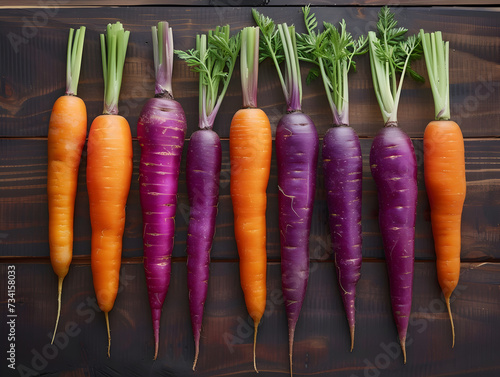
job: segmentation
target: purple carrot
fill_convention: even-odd
[[[362,157],[359,139],[354,129],[349,126],[348,72],[354,64],[353,57],[367,52],[367,41],[364,35],[355,41],[347,31],[344,19],[340,23],[340,32],[333,24],[325,23],[325,29],[321,32],[315,31],[317,23],[314,13],[310,13],[310,7],[304,7],[303,11],[307,34],[302,34],[299,39],[299,51],[301,59],[315,64],[321,75],[333,117],[334,127],[329,129],[324,137],[322,151],[323,169],[329,216],[329,223],[338,283],[351,334],[351,352],[354,346],[356,285],[360,277],[362,258],[361,198],[362,190]]]
[[[215,222],[217,210],[219,191],[219,182],[221,166],[221,146],[219,136],[213,131],[209,129],[203,129],[193,133],[188,146],[186,168],[186,180],[190,210],[190,214],[187,241],[187,261],[189,302],[192,326],[195,344],[195,358],[193,370],[195,367],[199,352],[199,345],[204,305],[207,295],[209,272],[210,252],[215,231]]]
[[[240,47],[240,34],[229,37],[230,30],[229,26],[219,27],[205,35],[198,35],[196,39],[196,48],[188,51],[175,51],[179,56],[200,75],[199,80],[199,130],[192,134],[188,148],[186,170],[186,180],[190,209],[187,243],[187,252],[188,258],[187,265],[190,314],[195,345],[195,354],[193,368],[195,370],[199,355],[199,348],[204,306],[207,295],[209,273],[210,251],[214,237],[219,191],[219,182],[221,166],[221,146],[219,137],[212,129],[214,121],[228,87]],[[222,82],[222,89],[218,88]]]
[[[279,122],[276,131],[276,149],[278,173],[279,226],[280,232],[282,283],[283,293],[288,321],[290,357],[292,357],[294,335],[296,326],[305,296],[309,273],[309,241],[316,182],[316,171],[318,155],[318,135],[313,122],[308,116],[300,112],[295,112],[284,115]]]
[[[380,11],[377,26],[379,37],[372,30],[368,34],[371,70],[375,92],[383,117],[385,126],[374,139],[370,153],[370,166],[375,183],[377,187],[379,204],[379,225],[384,247],[389,280],[392,310],[403,354],[404,363],[406,363],[406,340],[408,323],[411,311],[413,276],[415,225],[417,197],[416,160],[413,146],[409,137],[397,126],[397,112],[404,76],[407,71],[415,79],[422,80],[424,79],[410,68],[409,62],[419,56],[420,39],[418,35],[404,38],[407,29],[398,28],[393,14],[386,5]],[[397,84],[396,72],[402,72]]]
[[[139,117],[137,133],[141,151],[141,156],[139,172],[140,196],[143,218],[144,266],[152,318],[155,343],[155,360],[158,353],[160,321],[162,308],[169,286],[171,270],[171,257],[174,243],[178,180],[182,151],[186,130],[186,118],[181,105],[173,99],[171,86],[172,76],[173,44],[172,31],[167,22],[158,22],[158,28],[152,27],[156,79],[155,98],[150,99],[144,106]]]
[[[276,148],[278,171],[278,189],[281,260],[282,288],[288,322],[290,375],[293,373],[292,365],[294,337],[296,327],[305,296],[309,273],[309,240],[316,183],[316,173],[319,144],[317,131],[311,119],[301,111],[302,90],[295,29],[284,24],[278,24],[276,33],[274,21],[253,10],[253,16],[263,35],[261,47],[274,62],[287,103],[287,114],[280,119],[276,132]],[[279,54],[284,55],[286,68],[284,78],[277,58]],[[282,46],[281,51],[276,51],[277,46]]]
[[[388,126],[382,129],[374,139],[370,153],[370,161],[371,171],[378,191],[379,211],[379,224],[384,246],[389,282],[392,308],[400,341],[405,355],[405,343],[409,318],[411,311],[412,283],[413,279],[414,247],[416,208],[417,198],[417,168],[413,145],[410,139],[402,130],[397,127]]]
[[[359,139],[356,133],[351,127],[344,126],[330,128],[324,136],[322,153],[325,187],[329,212],[329,224],[338,283],[351,334],[351,352],[354,346],[356,286],[360,276],[362,257],[361,201],[362,189],[362,157]]]

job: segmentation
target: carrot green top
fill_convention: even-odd
[[[423,50],[429,78],[435,104],[435,120],[450,120],[449,82],[449,42],[442,39],[442,35],[440,31],[433,33],[424,33],[424,30],[420,30],[420,36],[422,40]]]
[[[260,61],[270,57],[273,61],[275,65],[287,104],[287,112],[301,111],[302,90],[300,70],[296,40],[296,35],[294,26],[289,26],[285,23],[277,25],[277,31],[274,21],[270,18],[263,15],[254,9],[251,10],[255,21],[261,30],[263,37],[260,43],[261,52]],[[285,74],[283,74],[279,64],[284,60],[285,62]]]
[[[242,30],[241,39],[240,66],[241,81],[243,98],[243,108],[257,108],[257,102],[258,71],[259,57],[259,27],[247,27]]]
[[[199,129],[212,129],[217,114],[228,87],[241,46],[241,38],[239,33],[230,37],[230,27],[227,25],[222,27],[217,26],[215,30],[210,30],[207,35],[203,34],[196,37],[196,48],[185,51],[175,50],[175,53],[189,65],[194,71],[199,73]],[[222,82],[222,89],[219,87]]]
[[[104,114],[118,114],[118,102],[122,79],[123,70],[129,36],[130,32],[124,30],[123,25],[119,22],[107,25],[106,35],[100,34],[102,62],[104,81]]]
[[[378,15],[379,19],[377,23],[378,36],[372,30],[368,33],[370,56],[370,61],[373,81],[376,97],[382,112],[383,118],[386,125],[397,123],[397,111],[405,73],[407,72],[415,79],[422,82],[424,78],[411,69],[410,65],[410,61],[419,58],[421,54],[421,41],[418,35],[410,36],[405,41],[404,36],[408,30],[402,27],[397,28],[397,22],[394,18],[394,15],[386,5],[380,11]],[[396,75],[397,72],[402,73],[398,85]]]
[[[68,43],[67,56],[66,81],[66,95],[77,95],[77,91],[80,73],[82,56],[85,33],[86,28],[82,26],[74,32],[74,28],[70,28]]]
[[[158,27],[154,26],[152,28],[155,75],[156,80],[155,89],[155,95],[167,95],[173,98],[172,87],[173,55],[174,57],[173,40],[173,36],[172,29],[167,22],[163,21],[158,23]]]
[[[300,59],[312,63],[317,66],[310,71],[307,78],[308,82],[321,74],[328,100],[333,116],[333,124],[338,125],[349,125],[348,71],[356,67],[353,57],[367,52],[367,39],[363,35],[357,40],[353,39],[351,34],[346,31],[346,24],[343,19],[340,23],[340,32],[333,24],[325,22],[323,32],[316,31],[317,23],[315,15],[310,13],[310,8],[308,6],[303,8],[304,17],[307,33],[298,36],[297,40]]]

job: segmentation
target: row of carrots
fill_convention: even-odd
[[[182,151],[187,129],[184,111],[171,92],[173,60],[175,53],[199,74],[199,130],[191,134],[187,152],[186,179],[190,209],[187,241],[189,302],[195,345],[194,371],[198,359],[201,328],[209,278],[210,251],[215,231],[221,164],[221,143],[213,125],[239,56],[243,99],[243,107],[234,115],[230,129],[231,196],[233,204],[235,237],[240,259],[240,278],[247,309],[255,325],[253,359],[256,372],[255,348],[258,327],[266,305],[266,196],[271,160],[272,138],[270,122],[265,113],[257,107],[258,67],[260,61],[269,58],[274,62],[287,104],[287,112],[278,122],[275,138],[277,161],[282,284],[289,329],[290,374],[292,366],[294,332],[305,296],[309,271],[309,238],[315,190],[319,140],[313,121],[301,110],[302,90],[299,61],[309,62],[312,67],[308,79],[321,77],[333,116],[333,125],[324,136],[322,154],[331,236],[338,281],[351,335],[351,351],[354,345],[356,285],[359,279],[362,259],[361,203],[362,159],[359,138],[349,123],[348,72],[355,67],[354,56],[369,52],[374,88],[385,124],[373,141],[370,154],[370,167],[377,187],[379,203],[379,223],[385,251],[393,313],[405,361],[405,340],[411,308],[417,187],[415,154],[411,140],[397,125],[397,110],[405,74],[423,80],[410,66],[411,61],[424,54],[436,108],[436,119],[428,124],[424,134],[424,171],[437,259],[438,279],[444,295],[453,327],[449,298],[457,284],[460,270],[460,225],[466,185],[463,138],[459,126],[450,120],[449,85],[449,46],[438,31],[406,37],[407,29],[399,27],[389,7],[381,8],[376,30],[354,40],[343,20],[338,27],[325,22],[321,31],[314,15],[306,6],[303,10],[306,33],[298,34],[292,25],[280,24],[254,10],[252,14],[258,27],[247,27],[231,37],[229,26],[218,27],[204,35],[197,35],[195,48],[185,51],[174,50],[172,30],[165,21],[152,28],[153,48],[156,79],[155,96],[146,102],[139,117],[137,132],[141,150],[139,174],[140,198],[143,216],[144,265],[153,323],[156,359],[158,352],[161,310],[169,287],[174,239],[178,180]],[[118,102],[129,34],[118,21],[101,34],[102,65],[104,78],[104,112],[92,122],[87,143],[87,183],[92,231],[91,262],[94,285],[99,306],[105,315],[108,333],[108,356],[111,342],[108,314],[113,307],[118,288],[126,205],[132,174],[132,139],[128,121],[118,114]],[[74,206],[79,165],[86,137],[87,119],[85,103],[76,96],[86,27],[82,27],[75,32],[71,28],[68,43],[66,93],[54,103],[48,134],[48,167],[49,237],[51,262],[58,279],[58,311],[54,336],[57,330],[61,309],[62,285],[72,260]]]

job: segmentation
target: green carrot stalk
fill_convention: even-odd
[[[405,73],[407,73],[418,81],[424,81],[423,77],[416,73],[410,66],[411,61],[420,57],[422,52],[421,47],[421,41],[418,35],[411,36],[404,40],[404,36],[408,30],[402,27],[397,27],[397,22],[394,18],[394,14],[385,5],[379,13],[379,19],[377,23],[378,35],[373,31],[368,32],[370,60],[373,81],[376,97],[382,112],[383,119],[386,124],[397,124],[397,111]],[[396,78],[398,71],[401,75],[398,83]]]
[[[121,87],[122,78],[125,59],[130,31],[125,31],[122,24],[119,21],[114,24],[108,24],[106,34],[101,34],[100,36],[104,82],[104,114],[118,114],[118,100]]]

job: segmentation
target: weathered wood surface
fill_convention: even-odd
[[[129,119],[134,136],[140,108],[153,93],[152,52],[149,27],[164,18],[173,25],[176,49],[193,48],[195,34],[228,22],[234,31],[253,24],[249,9],[260,1],[181,0],[116,1],[78,0],[73,2],[28,0],[16,2],[0,0],[0,23],[0,263],[1,286],[5,288],[8,264],[16,267],[16,362],[43,376],[255,376],[251,361],[252,335],[239,282],[236,247],[233,234],[229,179],[228,135],[230,119],[241,103],[238,68],[214,127],[223,139],[223,165],[221,192],[199,363],[196,374],[190,370],[194,353],[188,309],[185,248],[188,210],[183,161],[180,182],[172,281],[163,312],[159,360],[152,362],[153,346],[151,323],[142,262],[141,219],[137,178],[140,149],[134,140],[134,175],[128,203],[120,292],[111,315],[112,347],[110,360],[106,356],[106,335],[103,315],[93,308],[95,298],[89,264],[90,228],[85,180],[86,154],[82,157],[75,216],[75,259],[64,286],[59,346],[48,349],[56,311],[56,279],[48,260],[46,177],[46,138],[52,102],[64,92],[67,28],[86,24],[87,30],[79,94],[87,102],[89,124],[102,110],[103,89],[98,36],[108,22],[122,21],[131,32],[119,111]],[[369,147],[382,121],[372,87],[368,56],[358,58],[358,73],[350,75],[351,123],[362,137],[363,163],[363,268],[358,289],[356,343],[353,353],[348,353],[348,332],[331,259],[322,171],[318,163],[318,182],[310,244],[311,272],[305,304],[297,326],[294,365],[295,375],[355,377],[435,377],[440,376],[485,377],[500,376],[499,350],[500,224],[500,40],[499,7],[489,0],[401,0],[393,3],[399,21],[414,34],[422,27],[429,31],[442,30],[451,47],[451,110],[466,136],[467,195],[462,226],[462,273],[453,304],[457,341],[452,351],[450,328],[437,283],[428,206],[423,180],[421,139],[425,125],[434,117],[430,86],[406,79],[399,112],[401,127],[412,136],[419,166],[419,187],[413,308],[409,331],[413,343],[408,346],[408,364],[404,366],[395,343],[397,336],[390,309],[387,279],[377,219],[377,198],[368,163]],[[273,155],[268,201],[268,307],[259,332],[257,358],[261,376],[289,375],[286,320],[281,295],[279,252],[276,159]],[[336,22],[344,17],[354,36],[372,29],[382,0],[339,0],[334,7],[328,0],[312,0],[318,19]],[[197,76],[176,58],[174,69],[174,93],[186,110],[189,123],[188,136],[197,128]],[[266,61],[260,68],[259,103],[276,126],[285,106],[274,68]],[[331,117],[320,80],[304,88],[303,108],[315,122],[321,137],[328,129]],[[279,22],[286,21],[303,30],[300,6],[306,2],[271,0],[269,6],[257,8]],[[0,350],[6,354],[7,295],[0,294]],[[1,376],[30,375],[8,370],[6,359],[1,364]],[[24,38],[17,48],[10,42],[14,35]],[[426,72],[422,60],[414,65],[419,72]],[[484,7],[460,8],[454,5],[480,5]],[[43,359],[32,362],[38,352]],[[303,78],[309,67],[302,65]]]
[[[48,212],[46,190],[46,139],[0,139],[0,230],[0,247],[4,256],[45,257],[49,256],[48,241]],[[475,261],[500,259],[500,167],[500,139],[471,139],[466,141],[467,195],[463,216],[462,255],[463,261]],[[238,257],[234,236],[232,207],[229,190],[229,179],[230,175],[228,141],[223,140],[223,164],[221,176],[219,212],[217,218],[217,229],[212,251],[212,259],[234,259]],[[363,255],[367,258],[383,258],[381,238],[378,230],[376,189],[369,169],[368,161],[371,139],[362,139],[363,165]],[[127,219],[124,240],[124,257],[142,257],[142,227],[138,188],[138,169],[140,154],[138,143],[134,141],[134,174],[127,207]],[[311,259],[327,259],[331,257],[327,210],[322,169],[319,162],[317,174],[317,188],[310,244]],[[419,195],[416,231],[416,259],[434,259],[429,210],[423,179],[422,140],[418,139],[414,141],[418,163]],[[84,152],[81,165],[75,215],[75,255],[86,256],[90,255],[90,227],[88,203],[85,181],[86,157]],[[268,208],[267,215],[268,237],[267,249],[270,260],[279,258],[279,244],[276,159],[273,154],[270,181],[268,187]],[[180,175],[174,256],[185,256],[187,225],[189,213],[185,180],[185,154]]]
[[[88,265],[73,266],[65,282],[60,332],[53,349],[49,346],[56,313],[56,279],[49,264],[16,264],[17,362],[45,376],[229,376],[255,376],[252,364],[252,333],[239,283],[237,263],[213,263],[202,333],[201,352],[196,374],[190,370],[194,352],[189,316],[185,263],[174,263],[171,285],[162,314],[161,341],[158,361],[152,362],[153,344],[151,323],[142,264],[126,264],[122,267],[120,292],[110,316],[112,342],[110,360],[106,355],[107,340],[104,315],[96,309],[90,269]],[[423,376],[429,377],[446,375],[476,377],[498,376],[500,372],[497,355],[500,346],[498,293],[500,281],[500,265],[462,263],[461,279],[453,303],[457,338],[455,348],[451,350],[451,333],[449,323],[435,278],[434,263],[418,262],[415,268],[413,309],[409,329],[408,362],[404,366],[397,345],[397,335],[390,310],[386,272],[384,263],[370,262],[363,264],[361,281],[358,286],[356,339],[354,351],[350,354],[348,330],[335,281],[333,263],[312,263],[307,297],[297,326],[294,359],[295,375],[355,377],[374,376],[394,377]],[[258,376],[289,376],[286,319],[282,301],[279,264],[271,263],[268,269],[268,304],[259,331],[257,353]],[[0,274],[5,277],[7,265],[1,264]],[[32,359],[39,353],[46,363]],[[1,306],[0,314],[5,318],[5,305]],[[2,321],[1,329],[6,329],[6,322]],[[5,359],[0,366],[6,371]]]
[[[1,74],[0,97],[0,136],[42,137],[47,135],[50,112],[55,99],[64,93],[66,48],[68,28],[83,25],[87,26],[80,84],[78,93],[87,103],[89,123],[102,112],[103,89],[99,40],[98,35],[110,21],[121,20],[131,32],[120,100],[120,111],[129,121],[135,136],[137,118],[143,103],[153,95],[154,80],[150,26],[163,19],[169,20],[173,28],[176,49],[186,49],[194,47],[195,34],[228,22],[235,32],[245,26],[253,25],[250,8],[202,7],[178,7],[166,8],[142,7],[134,9],[127,8],[77,9],[60,8],[52,18],[40,9],[1,10],[0,15],[0,60]],[[450,70],[452,116],[461,124],[465,137],[483,137],[500,136],[500,66],[500,26],[497,12],[486,9],[396,7],[398,20],[414,34],[421,28],[429,31],[442,30],[451,47]],[[361,136],[374,136],[381,125],[382,119],[372,87],[368,54],[358,58],[358,73],[350,75],[351,123]],[[433,102],[429,84],[419,84],[406,79],[398,117],[402,128],[412,137],[421,137],[425,126],[434,116]],[[176,58],[174,69],[174,95],[184,107],[188,118],[188,136],[196,129],[198,117],[197,92],[197,74],[191,72],[185,63]],[[378,7],[359,8],[347,7],[313,7],[320,21],[338,22],[344,17],[351,32],[356,35],[375,29]],[[263,62],[260,71],[259,104],[268,113],[274,126],[284,110],[284,100],[274,68],[269,62]],[[304,88],[303,110],[315,121],[320,134],[324,134],[331,122],[331,115],[320,79]],[[238,68],[216,121],[215,128],[221,137],[228,137],[231,117],[242,104]],[[304,29],[300,7],[268,7],[258,9],[279,22],[296,23],[298,31]],[[415,64],[416,70],[425,73],[425,65],[423,59]],[[46,26],[29,28],[26,22],[36,22]],[[302,64],[303,76],[307,75],[308,67]]]
[[[17,3],[13,3],[12,0],[0,0],[0,7],[11,8],[29,7],[30,8],[43,8],[48,6],[57,8],[76,7],[128,6],[145,6],[149,5],[160,6],[200,6],[204,7],[208,6],[221,7],[254,7],[264,5],[269,7],[278,6],[304,6],[309,4],[313,5],[328,6],[382,6],[388,4],[395,6],[433,6],[437,5],[458,6],[469,6],[486,5],[494,6],[498,3],[493,0],[425,0],[394,0],[389,2],[385,0],[338,0],[333,3],[329,0],[294,1],[286,0],[120,0],[108,0],[104,1],[100,0],[22,0]]]

